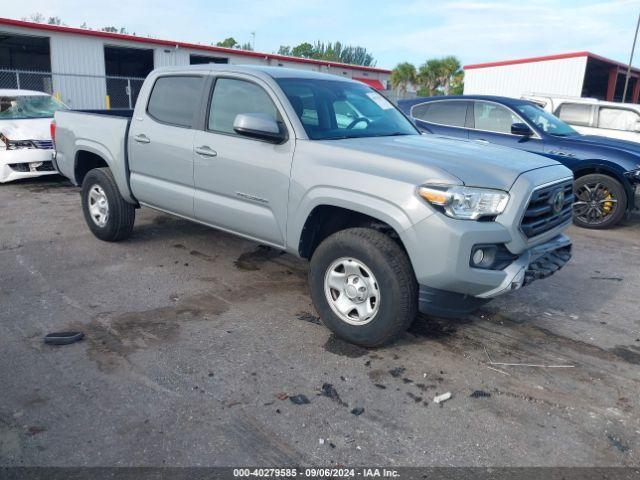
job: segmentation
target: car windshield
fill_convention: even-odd
[[[51,118],[57,110],[68,109],[65,105],[49,95],[19,95],[15,96],[0,96],[0,119],[22,119],[45,118]]]
[[[277,82],[288,98],[299,118],[309,138],[315,140],[322,140],[401,135],[420,135],[408,119],[389,101],[373,89],[363,84],[334,80],[303,79],[293,78],[279,78]]]
[[[568,136],[579,135],[579,133],[570,126],[558,118],[536,105],[527,104],[523,104],[516,107],[516,110],[537,127],[549,135],[558,136]]]

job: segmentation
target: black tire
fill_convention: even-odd
[[[621,221],[625,216],[627,208],[627,194],[622,184],[617,180],[609,175],[597,174],[588,174],[576,179],[574,185],[574,193],[575,197],[573,221],[578,226],[591,229],[604,229],[612,227]],[[590,208],[589,204],[598,206]]]
[[[378,347],[391,343],[406,331],[417,315],[418,287],[410,261],[406,253],[393,239],[381,232],[367,228],[350,228],[338,232],[325,239],[314,252],[310,262],[309,281],[313,303],[323,322],[336,336],[351,343],[366,347]],[[365,264],[377,281],[380,297],[378,311],[368,323],[361,325],[353,325],[340,318],[333,310],[325,293],[325,276],[333,262],[342,258],[352,258]]]
[[[82,205],[85,220],[89,228],[96,237],[104,241],[114,242],[122,240],[130,236],[134,225],[135,217],[135,206],[125,200],[120,194],[112,174],[109,168],[98,168],[89,171],[83,180],[81,193]],[[108,213],[104,225],[99,225],[90,212],[90,192],[94,187],[98,187],[104,192],[108,206]]]

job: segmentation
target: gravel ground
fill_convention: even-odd
[[[555,276],[498,299],[462,321],[422,317],[398,343],[384,349],[367,350],[336,340],[318,321],[307,292],[307,263],[247,241],[147,209],[139,210],[133,238],[118,244],[101,243],[87,230],[80,210],[78,190],[59,177],[0,185],[0,384],[0,465],[77,466],[385,465],[401,466],[640,466],[640,316],[637,305],[640,288],[640,215],[611,232],[570,229],[575,248],[573,261]],[[50,331],[81,329],[87,336],[82,342],[62,347],[45,346],[41,338]],[[565,368],[488,365],[495,362],[572,366]],[[433,402],[434,395],[450,391],[453,398],[440,405]],[[304,394],[310,403],[297,405],[289,397]]]

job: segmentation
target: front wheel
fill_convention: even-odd
[[[417,313],[417,283],[408,256],[396,242],[384,233],[368,228],[350,228],[331,235],[318,246],[311,259],[309,277],[312,300],[324,324],[339,337],[349,342],[367,347],[377,347],[390,343],[401,335],[413,321]]]
[[[614,226],[624,217],[627,206],[627,195],[622,184],[611,176],[600,174],[590,174],[577,178],[574,184],[574,190],[575,200],[573,206],[573,215],[574,223],[581,227],[593,229],[604,229]]]
[[[83,181],[81,194],[83,211],[86,223],[94,235],[100,239],[106,241],[115,242],[129,237],[132,231],[135,219],[135,206],[126,201],[120,194],[112,174],[108,168],[97,168],[88,172]]]

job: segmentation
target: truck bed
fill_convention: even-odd
[[[133,110],[126,109],[108,110],[95,110],[63,110],[56,112],[54,118],[56,125],[55,143],[56,149],[56,163],[59,171],[77,185],[81,182],[76,176],[75,163],[80,156],[95,155],[107,163],[122,194],[128,201],[135,202],[131,194],[129,186],[129,169],[127,151],[127,141],[130,121],[133,115]]]

